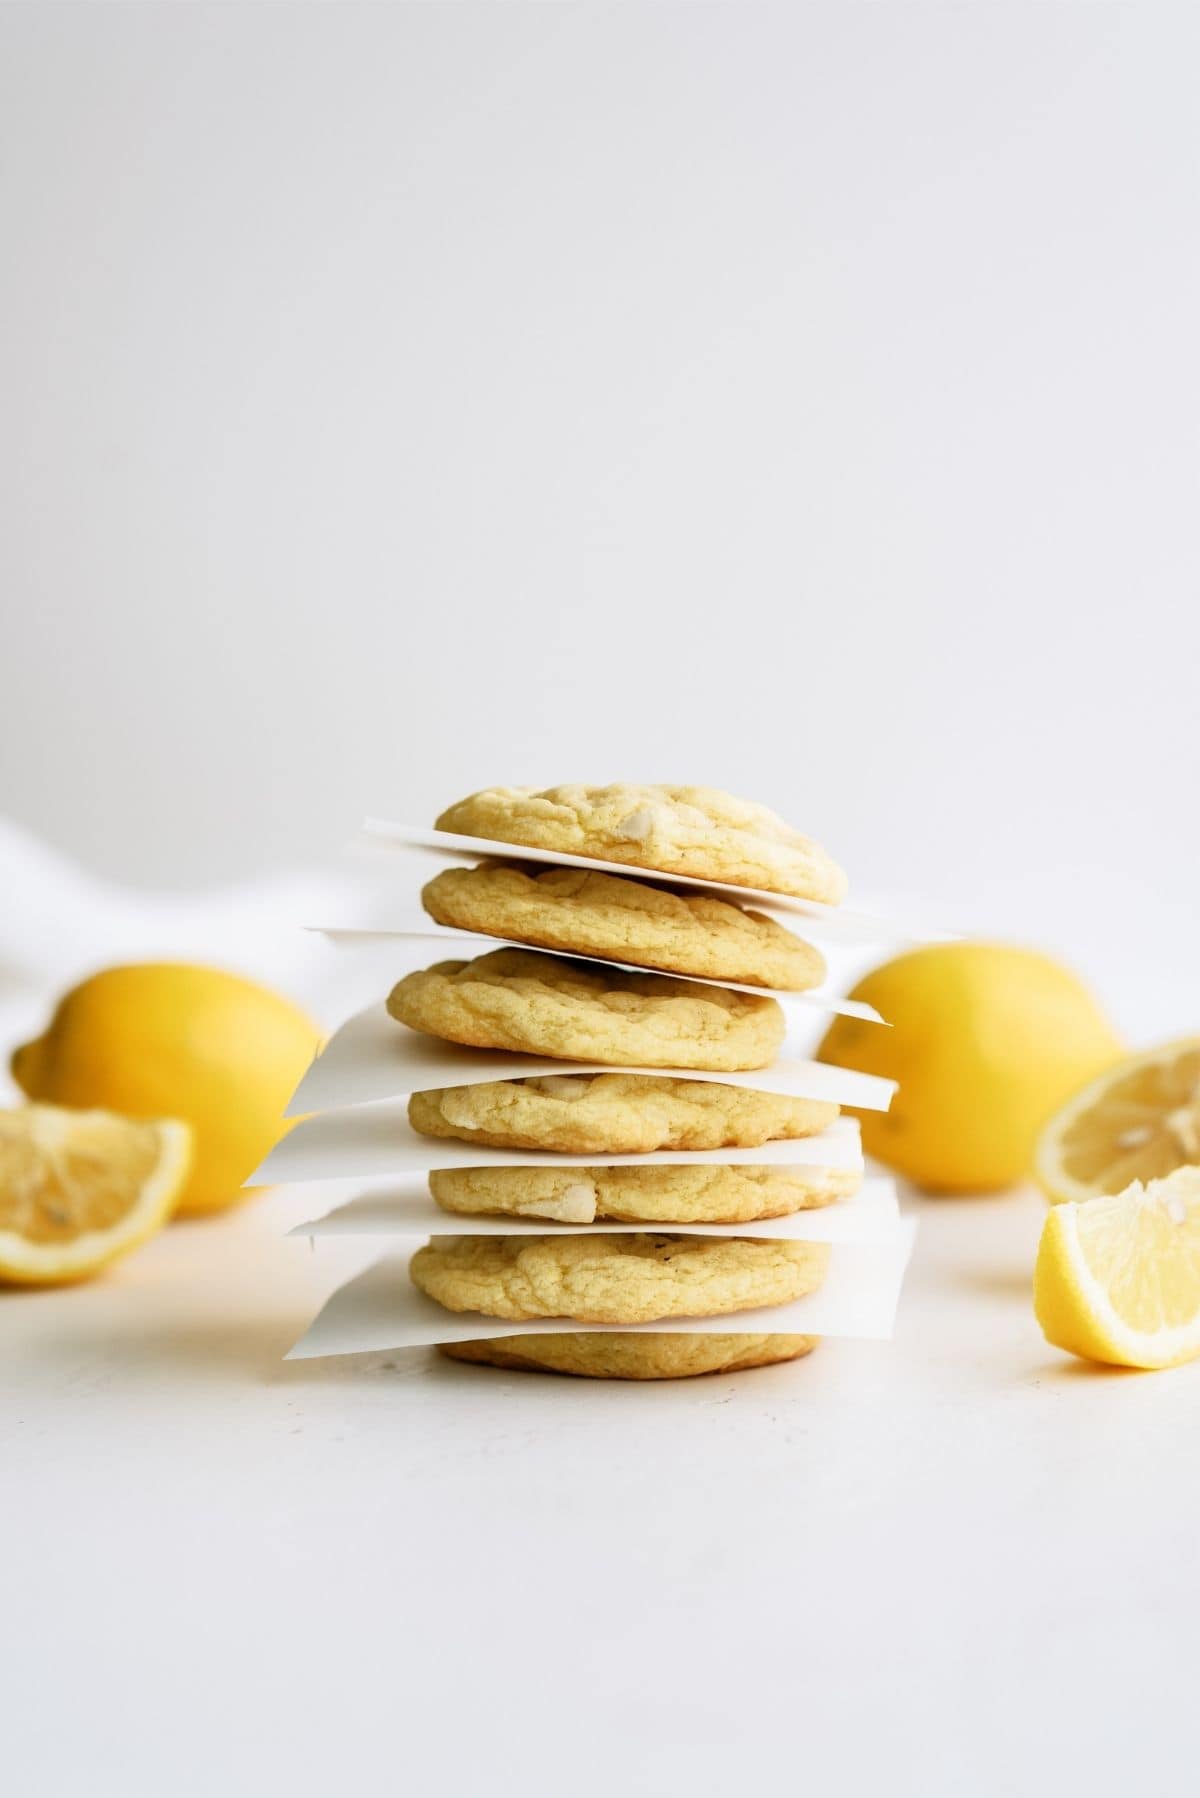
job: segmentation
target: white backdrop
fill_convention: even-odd
[[[442,802],[490,781],[697,779],[767,799],[837,852],[861,893],[923,896],[939,919],[1042,941],[1075,954],[1130,1030],[1196,1027],[1198,553],[1194,510],[1200,381],[1194,6],[982,2],[974,5],[7,6],[0,10],[0,182],[4,669],[0,807],[108,877],[183,886],[225,880],[323,854],[366,809],[428,818]]]

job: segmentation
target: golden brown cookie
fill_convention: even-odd
[[[544,1150],[575,1154],[641,1153],[659,1150],[708,1150],[726,1147],[756,1147],[770,1140],[802,1138],[823,1131],[838,1117],[839,1107],[833,1103],[747,1089],[719,1082],[675,1079],[641,1074],[608,1073],[551,1075],[516,1081],[487,1082],[413,1093],[407,1111],[412,1128],[422,1134],[504,1148]]]
[[[411,1257],[410,1275],[420,1290],[450,1311],[470,1311],[513,1320],[563,1316],[579,1322],[621,1324],[644,1323],[670,1317],[707,1317],[791,1302],[820,1286],[829,1260],[829,1245],[777,1240],[636,1233],[508,1237],[461,1235],[435,1237]]]
[[[456,1214],[525,1216],[586,1225],[599,1219],[667,1226],[682,1223],[744,1223],[821,1208],[852,1194],[862,1182],[858,1171],[823,1168],[657,1164],[649,1166],[460,1168],[429,1173],[430,1194],[442,1209]]]
[[[820,952],[766,916],[700,892],[679,890],[589,870],[488,863],[475,868],[448,868],[425,886],[421,895],[425,910],[440,924],[536,946],[682,974],[792,991],[819,986],[827,969]]]
[[[442,813],[435,827],[451,832],[620,863],[650,870],[782,893],[835,904],[845,896],[846,876],[820,845],[790,828],[770,809],[707,787],[617,784],[606,786],[564,785],[545,789],[496,787],[476,792]]]
[[[763,1067],[771,1061],[785,1034],[785,1016],[775,999],[653,974],[643,974],[516,949],[500,949],[467,962],[450,960],[404,977],[388,996],[388,1012],[400,1022],[444,1039],[473,1046],[604,1064],[734,1071]]]
[[[804,1357],[816,1347],[819,1337],[781,1334],[716,1334],[696,1332],[550,1332],[440,1345],[442,1353],[452,1359],[522,1371],[542,1371],[596,1378],[640,1380],[681,1378],[719,1372],[730,1373]]]

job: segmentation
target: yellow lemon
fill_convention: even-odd
[[[178,1120],[135,1122],[107,1113],[36,1105],[0,1113],[0,1282],[44,1286],[86,1279],[145,1240],[170,1217],[191,1165],[191,1131]]]
[[[893,1028],[839,1016],[818,1051],[822,1060],[890,1077],[901,1084],[888,1113],[860,1113],[865,1150],[928,1190],[965,1193],[997,1190],[1016,1182],[1029,1172],[1039,1129],[1065,1097],[1121,1055],[1121,1044],[1087,989],[1073,974],[1040,953],[998,944],[960,942],[922,947],[884,964],[858,983],[852,996],[872,1004]]]
[[[1048,1124],[1038,1143],[1035,1172],[1052,1202],[1084,1201],[1100,1195],[1118,1193],[1132,1182],[1161,1178],[1184,1165],[1200,1165],[1200,1038],[1190,1038],[1124,1059],[1075,1094]]]
[[[1200,1355],[1200,1168],[1182,1167],[1164,1179],[1133,1183],[1120,1194],[1056,1205],[1046,1217],[1034,1277],[1034,1310],[1048,1341],[1081,1357],[1111,1364],[1150,1369],[1176,1365]]]
[[[220,1210],[245,1195],[242,1184],[285,1130],[284,1106],[320,1044],[316,1025],[294,1004],[247,979],[200,965],[163,963],[114,967],[87,979],[63,997],[44,1035],[14,1051],[12,1075],[30,1099],[77,1107],[98,1107],[136,1118],[177,1117],[191,1123],[195,1138],[195,1162],[176,1209],[180,1216]]]

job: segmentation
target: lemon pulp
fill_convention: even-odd
[[[85,1278],[143,1241],[170,1216],[191,1165],[191,1132],[177,1120],[136,1122],[107,1113],[35,1105],[0,1113],[0,1281],[24,1284],[49,1284]]]

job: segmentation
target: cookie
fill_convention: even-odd
[[[643,1380],[682,1378],[718,1372],[730,1373],[803,1357],[813,1350],[820,1339],[815,1336],[649,1332],[562,1333],[515,1335],[501,1339],[442,1344],[441,1353],[452,1359],[521,1371],[543,1371],[596,1378]]]
[[[768,917],[702,893],[671,890],[657,885],[583,869],[485,864],[478,867],[447,869],[426,885],[421,895],[424,908],[439,924],[541,947],[695,976],[794,991],[810,989],[823,981],[827,968],[821,953]]]
[[[648,1234],[609,1235],[592,1233],[575,1236],[437,1236],[412,1256],[409,1273],[420,1290],[450,1311],[470,1311],[512,1320],[565,1317],[580,1322],[604,1324],[646,1323],[670,1317],[707,1317],[786,1303],[814,1290],[823,1280],[829,1257],[828,1245],[787,1241]]]
[[[515,949],[500,949],[469,961],[447,961],[404,977],[388,996],[387,1009],[400,1022],[444,1039],[473,1046],[607,1064],[725,1071],[754,1069],[768,1064],[784,1039],[785,1021],[781,1007],[772,998],[650,974],[637,973]]]
[[[836,1120],[840,1107],[829,1102],[745,1089],[717,1082],[631,1074],[556,1074],[516,1081],[488,1082],[413,1093],[408,1103],[408,1120],[418,1133],[504,1148],[544,1150],[575,1154],[643,1153],[659,1150],[708,1150],[726,1147],[754,1147],[771,1140],[800,1138],[818,1133]]]
[[[591,1224],[596,1218],[661,1225],[684,1223],[744,1223],[824,1207],[855,1192],[862,1179],[857,1171],[813,1168],[657,1164],[650,1166],[544,1168],[538,1167],[465,1168],[434,1171],[429,1174],[430,1191],[441,1209],[457,1214],[530,1216],[566,1223]]]
[[[707,787],[617,784],[606,786],[564,785],[545,789],[496,787],[482,790],[449,807],[436,821],[437,829],[555,852],[563,852],[661,872],[750,887],[836,904],[846,895],[846,875],[820,845],[790,828],[770,809]]]

